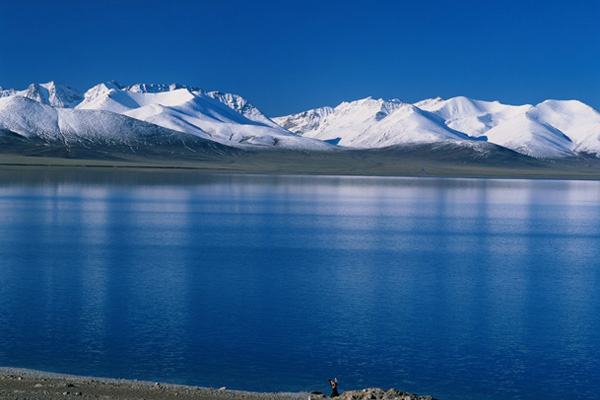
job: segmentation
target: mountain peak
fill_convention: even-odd
[[[280,128],[280,126],[268,117],[265,114],[243,97],[239,95],[231,93],[225,93],[218,91],[213,91],[209,92],[205,92],[205,95],[221,103],[249,119],[266,125],[271,127]]]
[[[168,84],[156,84],[137,83],[137,84],[130,85],[121,89],[127,91],[138,93],[158,93],[172,91],[182,89],[186,89],[190,91],[202,91],[201,87],[193,87],[176,83]]]
[[[92,87],[86,91],[84,95],[85,101],[92,101],[92,100],[110,92],[111,91],[121,90],[124,87],[116,81],[112,80],[106,82],[100,83]]]
[[[123,85],[121,85],[118,81],[114,80],[111,80],[104,83],[103,84],[108,87],[118,89],[123,89]]]
[[[411,104],[397,98],[385,99],[371,96],[351,101],[345,101],[334,107],[321,107],[295,114],[271,119],[243,97],[236,94],[217,91],[204,91],[200,88],[177,84],[156,84],[140,83],[124,86],[114,80],[101,83],[89,89],[84,96],[74,88],[54,81],[43,83],[32,83],[25,90],[0,89],[1,105],[6,111],[22,107],[22,112],[13,121],[42,119],[44,113],[54,113],[62,117],[78,110],[95,110],[132,117],[155,125],[224,143],[242,146],[259,145],[320,148],[327,142],[354,148],[377,148],[415,143],[435,143],[451,140],[470,142],[482,140],[534,157],[562,157],[580,153],[600,155],[600,113],[578,100],[547,100],[535,105],[509,105],[494,101],[482,101],[463,96],[447,98],[435,97]],[[76,108],[77,110],[55,110],[55,108]]]
[[[383,105],[394,104],[394,105],[401,104],[405,104],[401,99],[395,98],[390,99],[376,98],[372,96],[367,96],[367,97],[351,101],[344,101],[337,106],[337,107],[350,105],[351,106],[358,106],[362,107],[366,105]]]
[[[3,92],[3,96],[18,96],[25,97],[38,102],[55,107],[64,108],[74,107],[77,104],[83,100],[83,95],[77,90],[65,84],[53,81],[45,83],[31,83],[26,90],[18,91],[11,89]]]

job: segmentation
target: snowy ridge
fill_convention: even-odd
[[[427,99],[413,104],[403,103],[398,100],[375,100],[369,97],[352,102],[344,102],[334,108],[321,108],[283,117],[274,118],[280,125],[302,136],[326,140],[336,140],[339,145],[358,148],[377,148],[401,144],[420,143],[431,143],[457,139],[465,141],[482,140],[502,146],[525,155],[537,158],[552,158],[573,157],[583,153],[600,157],[600,113],[583,103],[573,100],[568,101],[548,100],[536,105],[507,105],[494,101],[483,101],[460,97],[448,99],[437,98]]]
[[[368,97],[354,102],[344,102],[334,108],[324,108],[313,110],[287,117],[276,118],[275,121],[303,136],[322,140],[337,141],[338,145],[361,148],[373,148],[384,147],[402,144],[429,143],[455,139],[468,140],[467,135],[456,131],[445,125],[441,119],[414,106],[396,99],[388,101]]]
[[[269,118],[245,99],[239,95],[227,93],[223,93],[215,91],[205,93],[207,96],[224,104],[241,114],[250,120],[262,123],[268,126],[279,129],[281,127]]]
[[[234,94],[215,92],[206,92],[199,88],[180,85],[152,85],[140,84],[124,87],[114,82],[98,84],[86,92],[84,100],[76,106],[77,109],[102,110],[125,115],[163,127],[198,136],[224,144],[240,147],[257,146],[329,150],[330,145],[316,140],[307,140],[297,136],[277,124],[242,97]]]
[[[573,151],[580,153],[584,153],[600,155],[600,114],[591,107],[577,100],[562,101],[552,100],[547,100],[531,108],[527,113],[528,117],[546,126],[551,127],[559,131],[567,137],[573,144]]]
[[[273,120],[285,128],[297,134],[301,134],[318,128],[324,118],[328,115],[334,113],[334,109],[330,107],[323,107],[315,109],[309,110],[301,113],[292,115],[285,117],[274,118]]]
[[[42,139],[48,142],[61,142],[65,145],[87,143],[110,143],[131,144],[140,138],[133,134],[137,127],[148,128],[152,125],[130,118],[109,112],[92,110],[80,110],[52,107],[20,96],[0,99],[0,127],[25,137]],[[26,115],[35,115],[37,118],[27,118]]]
[[[46,149],[65,148],[70,155],[71,149],[80,149],[92,150],[92,154],[113,153],[122,153],[137,154],[140,149],[142,157],[148,153],[171,154],[226,154],[231,153],[232,148],[189,135],[167,129],[122,115],[104,111],[61,108],[49,106],[21,96],[0,98],[0,141],[11,144],[14,140],[27,142],[34,146],[41,146]],[[35,118],[27,118],[26,115],[35,115]]]
[[[27,89],[19,91],[13,89],[3,90],[0,86],[0,97],[20,96],[48,105],[55,107],[68,108],[73,107],[83,100],[83,95],[77,90],[69,86],[51,81],[51,82],[39,84],[35,83],[30,84]]]
[[[369,97],[351,102],[343,102],[335,107],[322,107],[291,115],[271,119],[240,95],[175,84],[138,84],[123,86],[113,80],[96,85],[83,93],[66,85],[54,82],[31,84],[26,90],[0,89],[0,127],[23,136],[51,140],[95,142],[142,139],[141,128],[159,132],[176,132],[233,147],[250,148],[317,150],[332,151],[345,148],[367,149],[425,144],[450,143],[472,149],[491,149],[495,147],[474,145],[485,141],[531,157],[546,159],[590,155],[600,158],[600,112],[577,100],[547,100],[536,105],[508,105],[495,101],[482,101],[460,96],[448,99],[432,98],[412,104],[396,99],[386,100]],[[134,129],[137,133],[132,137],[128,137],[127,129]]]

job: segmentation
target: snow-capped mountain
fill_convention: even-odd
[[[377,100],[370,98],[349,102],[344,102],[334,108],[320,108],[292,115],[272,119],[289,130],[305,137],[337,141],[339,145],[358,148],[376,148],[399,144],[418,143],[432,143],[447,140],[484,140],[535,158],[557,158],[575,156],[581,153],[593,154],[600,157],[600,113],[579,101],[568,101],[548,100],[537,105],[507,105],[496,102],[475,100],[464,97],[456,97],[446,100],[439,98],[427,99],[413,104],[403,103],[398,100]]]
[[[274,118],[273,121],[274,121],[286,129],[300,135],[310,131],[317,130],[326,116],[335,112],[334,108],[330,107],[323,107],[314,109],[283,117]]]
[[[68,86],[52,82],[30,85],[28,89],[19,91],[14,89],[0,90],[0,98],[27,98],[43,104],[57,108],[73,108],[77,110],[94,110],[123,115],[161,127],[196,136],[222,144],[242,148],[246,147],[312,149],[326,150],[333,148],[330,144],[300,137],[279,126],[241,96],[216,91],[206,92],[199,88],[175,84],[169,85],[143,83],[127,86],[111,81],[94,86],[83,94]],[[14,116],[26,125],[37,126],[46,121],[37,121],[40,110]],[[89,114],[90,119],[95,114]]]
[[[468,140],[467,136],[444,125],[444,121],[432,114],[423,111],[414,105],[395,100],[386,101],[370,97],[352,102],[344,102],[334,108],[322,108],[287,117],[281,117],[274,120],[297,134],[307,137],[334,142],[342,146],[366,148],[384,147],[403,144],[440,142],[446,140]]]
[[[78,90],[64,84],[53,82],[49,82],[47,83],[32,83],[26,90],[21,90],[9,89],[5,90],[0,87],[0,97],[10,97],[15,96],[24,97],[54,107],[73,107],[78,104],[83,100],[83,96]]]
[[[309,149],[327,149],[332,146],[320,141],[301,138],[278,125],[246,100],[239,95],[217,92],[206,92],[199,88],[176,85],[149,85],[141,84],[123,87],[115,82],[110,82],[97,85],[86,92],[83,101],[75,107],[81,110],[102,110],[125,115],[170,129],[194,135],[221,143],[240,147],[255,146],[278,147]]]
[[[83,96],[78,90],[66,85],[54,82],[49,82],[40,84],[34,83],[30,84],[27,89],[19,91],[13,89],[3,90],[0,86],[0,98],[5,97],[10,97],[14,96],[25,97],[38,102],[55,107],[73,107],[83,100]]]
[[[209,149],[219,151],[226,151],[226,146],[210,141],[164,128],[126,116],[110,112],[94,110],[83,110],[55,107],[50,106],[28,98],[19,96],[0,97],[0,131],[9,132],[12,136],[20,139],[54,146],[58,145],[66,147],[93,148],[97,147],[123,149],[131,153],[136,153],[136,149],[142,146],[174,146],[194,152],[201,149]]]
[[[505,105],[498,102],[493,102],[476,100],[461,96],[445,100],[440,98],[428,99],[415,103],[418,108],[432,113],[441,118],[445,124],[453,129],[466,133],[469,137],[476,137],[485,136],[485,132],[494,127],[500,122],[522,113],[527,110],[530,106],[519,106]]]
[[[496,101],[492,102],[475,100],[464,97],[456,97],[446,100],[435,98],[416,103],[419,107],[444,119],[446,125],[463,132],[472,137],[486,137],[489,142],[508,148],[523,154],[538,158],[558,158],[574,155],[575,147],[570,138],[558,129],[549,124],[544,123],[531,116],[536,107],[529,105],[514,106],[502,104]]]
[[[562,101],[552,100],[547,100],[533,107],[528,110],[527,114],[529,118],[543,125],[554,128],[566,136],[573,144],[573,151],[580,153],[584,153],[600,155],[600,113],[591,107],[577,100]]]
[[[600,158],[600,113],[580,101],[548,100],[536,105],[508,105],[493,101],[482,101],[462,97],[428,99],[412,104],[395,99],[387,100],[368,98],[342,103],[336,107],[323,107],[296,114],[271,119],[241,96],[182,85],[140,84],[127,86],[111,81],[96,85],[82,94],[69,86],[53,82],[30,85],[26,90],[0,89],[0,127],[21,137],[68,143],[132,143],[136,141],[148,142],[142,131],[147,129],[155,142],[157,134],[171,135],[175,132],[216,143],[241,148],[320,150],[365,149],[427,144],[448,143],[473,149],[493,149],[493,146],[480,146],[475,143],[488,142],[534,158],[562,158],[589,154]]]

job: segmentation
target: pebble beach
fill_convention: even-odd
[[[158,382],[88,377],[53,373],[24,369],[11,368],[0,368],[0,400],[50,400],[69,399],[80,400],[92,399],[115,400],[162,400],[166,399],[225,400],[295,400],[299,399],[316,400],[328,397],[319,392],[250,392],[234,390],[230,390],[225,387],[219,388],[210,388],[169,384]],[[394,389],[385,390],[374,388],[342,392],[339,400],[436,400],[429,396],[421,396],[404,392]]]

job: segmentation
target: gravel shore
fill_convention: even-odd
[[[0,400],[51,400],[68,399],[79,400],[93,399],[116,400],[162,400],[166,399],[225,400],[282,400],[315,399],[324,398],[323,394],[306,392],[292,393],[264,393],[227,390],[226,388],[216,389],[131,380],[85,377],[13,368],[0,368]],[[339,400],[432,400],[431,396],[419,396],[391,389],[387,391],[379,389],[365,389],[342,393]]]

